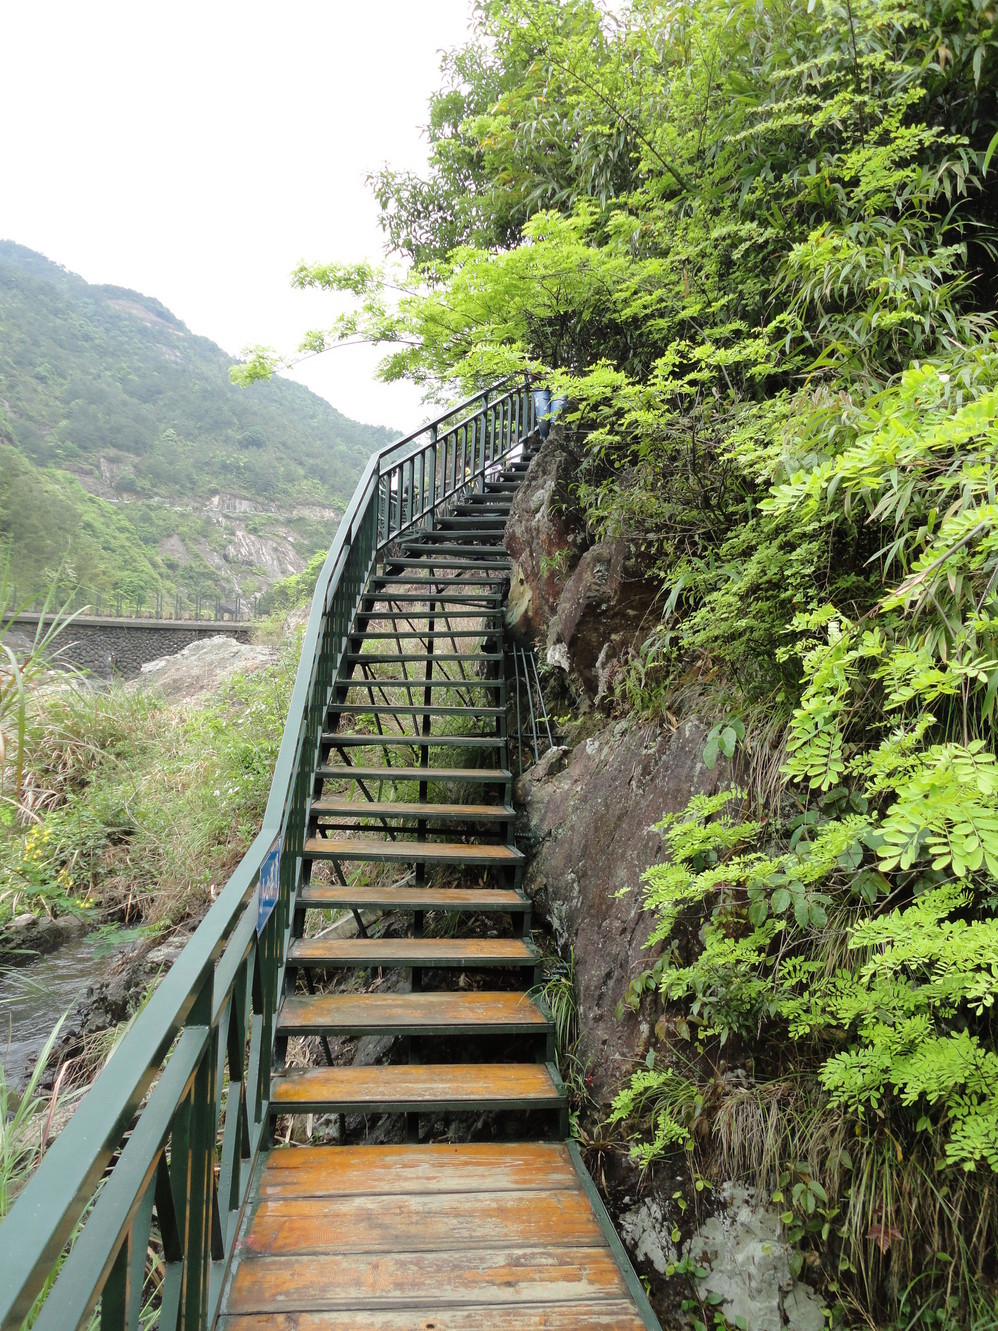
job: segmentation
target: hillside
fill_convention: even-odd
[[[20,593],[38,592],[62,567],[62,584],[131,597],[249,595],[299,568],[326,543],[370,453],[393,437],[393,431],[352,422],[306,388],[279,379],[246,392],[229,381],[230,356],[209,340],[195,335],[157,300],[120,287],[92,285],[35,252],[6,241],[0,243],[0,533],[11,544],[11,573]]]

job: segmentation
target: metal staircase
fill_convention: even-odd
[[[506,686],[501,607],[509,571],[501,540],[513,488],[524,476],[530,457],[524,452],[471,495],[393,550],[375,572],[362,599],[343,668],[334,681],[316,767],[282,1004],[277,1017],[277,1068],[272,1083],[271,1113],[404,1114],[406,1136],[414,1142],[432,1115],[489,1111],[532,1115],[500,1128],[506,1138],[544,1131],[565,1136],[566,1098],[555,1063],[551,1016],[529,989],[539,981],[540,954],[530,939],[530,902],[519,887],[523,857],[512,842],[511,772],[506,755]],[[332,1041],[357,1034],[396,1037],[397,1052],[377,1065],[333,1064]],[[298,1065],[287,1057],[292,1037],[308,1037],[326,1065]],[[357,938],[323,934],[330,912],[348,911],[358,920]],[[339,981],[333,992],[315,993],[316,974]]]

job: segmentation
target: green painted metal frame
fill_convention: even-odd
[[[261,1150],[268,1144],[270,1083],[276,1005],[282,984],[316,761],[334,681],[349,664],[350,635],[371,574],[400,538],[429,525],[449,503],[484,486],[535,425],[531,394],[525,383],[492,387],[371,459],[348,506],[317,582],[284,733],[261,831],[193,936],[45,1157],[0,1228],[0,1329],[13,1331],[32,1313],[35,1331],[68,1331],[98,1323],[102,1331],[136,1331],[149,1291],[145,1261],[151,1233],[158,1233],[166,1263],[157,1325],[165,1331],[191,1331],[214,1324],[236,1234]],[[274,911],[258,931],[257,904],[261,866],[275,844],[281,847],[279,897]]]

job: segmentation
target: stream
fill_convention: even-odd
[[[94,977],[94,962],[98,948],[95,938],[83,936],[69,939],[55,951],[23,966],[0,967],[0,1061],[8,1088],[22,1091],[30,1075],[34,1057],[40,1051],[58,1019],[75,1004]]]

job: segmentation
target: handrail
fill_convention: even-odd
[[[342,669],[351,631],[376,562],[407,532],[428,524],[461,494],[479,489],[535,424],[527,386],[502,384],[488,389],[371,458],[347,507],[316,584],[285,727],[261,830],[192,937],[30,1179],[0,1229],[0,1329],[14,1331],[31,1312],[35,1331],[62,1331],[87,1326],[99,1300],[101,1331],[136,1331],[149,1288],[145,1267],[150,1235],[159,1235],[165,1262],[158,1325],[166,1331],[198,1331],[213,1325],[258,1156],[269,1140],[268,1114],[275,1020],[301,867],[313,772],[330,696]],[[269,915],[263,905],[275,873],[279,891]]]

